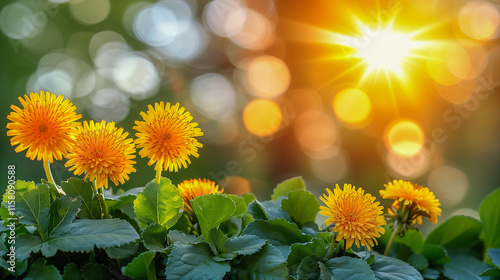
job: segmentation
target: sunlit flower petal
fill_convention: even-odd
[[[189,180],[186,180],[177,185],[178,188],[184,200],[184,204],[186,209],[192,210],[191,203],[190,205],[190,200],[203,195],[217,193],[223,193],[224,189],[222,187],[219,191],[219,186],[213,181],[205,179],[193,179]]]

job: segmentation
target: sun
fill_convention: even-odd
[[[388,78],[392,75],[400,79],[405,79],[405,69],[411,64],[412,60],[419,57],[418,50],[426,44],[415,39],[415,33],[407,33],[395,31],[392,22],[384,27],[380,25],[375,28],[371,28],[361,23],[362,34],[354,40],[348,45],[355,50],[351,56],[361,59],[361,64],[365,65],[365,70],[362,80],[372,75],[378,76],[380,74],[385,74]]]

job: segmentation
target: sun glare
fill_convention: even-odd
[[[364,34],[350,46],[357,50],[351,55],[354,57],[359,57],[366,66],[366,69],[363,78],[373,74],[377,75],[382,72],[387,75],[392,74],[401,79],[405,76],[405,67],[412,57],[416,57],[415,50],[422,46],[422,43],[413,39],[414,33],[402,33],[394,31],[391,24],[384,28],[380,27],[377,30],[371,29],[366,26],[361,26]]]

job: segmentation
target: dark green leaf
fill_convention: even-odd
[[[211,230],[218,227],[222,222],[230,218],[234,214],[236,207],[233,200],[220,194],[209,194],[207,195],[200,196],[191,200],[191,205],[196,216],[198,220],[204,239],[208,241],[208,235]]]
[[[167,263],[166,270],[166,276],[167,280],[172,280],[181,279],[185,280],[192,279],[199,279],[202,274],[207,279],[222,279],[227,272],[231,269],[230,265],[226,263],[221,263],[215,262],[212,258],[213,255],[207,243],[201,243],[190,245],[184,245],[180,243],[175,243]]]
[[[151,251],[162,251],[166,249],[165,245],[167,240],[167,230],[165,227],[155,223],[150,225],[143,231],[142,236],[142,240],[145,248]]]
[[[256,196],[252,193],[247,193],[240,195],[244,200],[247,207],[248,209],[248,205],[253,201],[256,200]]]
[[[441,266],[450,261],[450,259],[445,249],[440,245],[429,244],[425,244],[423,249],[421,253],[428,261],[431,267],[436,267]]]
[[[64,267],[64,271],[62,277],[63,280],[81,280],[82,278],[81,273],[80,275],[80,270],[76,264],[74,263],[70,263]]]
[[[156,253],[151,251],[147,251],[142,253],[131,261],[127,266],[122,268],[123,275],[129,276],[134,279],[141,280],[156,279],[156,275],[155,262],[153,261]]]
[[[407,246],[414,252],[416,253],[420,253],[424,246],[424,238],[421,232],[416,230],[407,230],[403,238],[397,237],[394,242],[405,244]]]
[[[5,246],[5,242],[7,235],[7,233],[2,233],[0,236],[0,257],[2,257],[9,252],[9,249]]]
[[[213,258],[218,261],[234,259],[237,255],[249,255],[253,254],[257,252],[265,245],[267,241],[256,236],[252,235],[246,235],[238,237],[229,239],[223,244],[221,250],[221,254]]]
[[[371,266],[377,280],[423,280],[422,275],[414,268],[407,263],[398,259],[381,255],[376,255],[375,259]]]
[[[32,264],[24,280],[56,280],[60,279],[62,280],[62,276],[54,265],[46,265],[46,263],[45,259],[41,258],[39,258]]]
[[[37,236],[31,235],[23,235],[25,234],[17,236],[16,241],[16,257],[18,261],[22,261],[28,258],[32,252],[35,253],[39,251],[41,249],[43,242],[41,238]]]
[[[137,243],[133,242],[131,243],[125,244],[117,247],[107,248],[105,250],[109,258],[116,259],[125,259],[137,253],[139,247]]]
[[[499,188],[489,194],[482,202],[479,209],[479,215],[483,225],[481,233],[480,238],[484,241],[486,249],[493,248],[500,248],[500,207],[500,188]],[[491,260],[486,255],[486,262],[491,264]]]
[[[482,226],[481,227],[481,222],[471,217],[465,216],[453,216],[451,217],[428,234],[425,241],[426,244],[432,244],[441,245],[446,248],[457,247],[471,247],[477,244]]]
[[[134,202],[134,207],[135,213],[140,221],[150,223],[157,223],[167,228],[167,229],[173,226],[182,215],[183,199],[178,189],[173,185],[169,179],[162,177],[158,186],[154,180],[148,183],[142,191],[137,196]]]
[[[108,268],[107,268],[103,265],[93,263],[95,264],[88,264],[83,267],[81,271],[81,275],[82,275],[84,280],[107,280],[112,279],[112,275]]]
[[[492,263],[498,268],[500,268],[500,248],[490,248],[492,249],[488,249],[487,252],[488,256],[492,259]]]
[[[486,270],[479,275],[482,277],[488,276],[499,277],[500,275],[500,270],[496,268],[490,268]]]
[[[287,257],[290,251],[290,245],[297,243],[302,243],[310,241],[311,237],[302,233],[298,228],[296,224],[290,222],[284,219],[274,219],[272,220],[256,220],[252,222],[245,228],[244,233],[247,235],[254,235],[269,240],[271,244],[280,250],[284,257]]]
[[[109,210],[120,209],[126,204],[133,204],[133,203],[137,196],[143,189],[143,187],[138,187],[140,188],[135,188],[128,190],[122,194],[116,197],[115,198],[114,196],[112,201],[107,201],[107,205]],[[108,198],[111,196],[105,193],[105,197]]]
[[[288,179],[280,183],[274,188],[273,193],[271,196],[271,200],[275,201],[281,196],[285,196],[291,191],[300,189],[302,190],[306,190],[306,188],[304,180],[300,177],[294,177],[289,179]]]
[[[305,257],[310,256],[322,257],[326,254],[327,246],[325,243],[324,239],[314,238],[310,242],[304,243],[298,243],[291,245],[290,249],[291,249],[287,259],[287,264],[291,271],[295,271]]]
[[[291,222],[291,219],[287,213],[281,208],[281,201],[266,201],[262,202],[255,200],[249,204],[248,208],[248,212],[252,215],[254,219],[269,220],[279,218],[283,218]]]
[[[288,213],[291,218],[302,226],[308,223],[314,223],[316,216],[319,211],[319,203],[315,195],[308,191],[304,190],[295,190],[288,193],[288,196],[281,201],[281,208]]]
[[[238,259],[241,261],[237,264],[232,266],[232,270],[231,272],[234,278],[243,280],[248,279],[253,279],[257,280],[262,279],[284,279],[288,278],[288,271],[286,266],[286,262],[279,250],[269,244],[267,244],[258,252],[254,254],[246,256],[242,256]]]
[[[422,255],[418,253],[412,253],[408,259],[407,260],[408,263],[415,268],[420,271],[425,270],[429,265],[429,264],[426,258]]]
[[[427,269],[423,271],[422,275],[424,278],[425,279],[429,279],[434,280],[439,278],[441,274],[439,271],[432,269]]]
[[[346,256],[333,258],[326,262],[322,268],[326,267],[329,273],[333,275],[336,279],[349,280],[367,280],[371,279],[375,280],[375,276],[369,265],[363,260]]]
[[[321,279],[335,279],[332,274],[330,275],[329,271],[322,262],[318,262],[318,257],[312,256],[306,256],[299,265],[296,270],[298,279]],[[321,269],[323,269],[323,273],[321,273]]]
[[[202,236],[197,237],[193,235],[189,235],[187,236],[183,233],[177,230],[172,230],[168,232],[168,239],[169,237],[171,243],[179,242],[182,244],[187,245],[201,242],[202,240]]]
[[[17,192],[15,202],[16,200],[16,215],[23,217],[18,220],[20,224],[29,225],[39,225],[43,232],[46,228],[49,214],[50,198],[48,188],[46,185],[40,185],[33,189],[26,192]]]
[[[60,227],[70,224],[76,217],[79,210],[82,204],[82,199],[83,198],[71,195],[67,195],[65,196],[56,198],[50,206],[48,223],[47,230],[49,237],[55,229],[56,230]]]
[[[479,276],[480,274],[491,267],[472,256],[467,253],[460,253],[454,252],[450,254],[451,261],[444,265],[443,275],[453,280],[477,280],[484,279]]]
[[[133,242],[140,237],[132,226],[127,221],[116,219],[94,220],[80,219],[68,225],[60,227],[52,234],[51,238],[43,244],[41,249],[44,256],[53,256],[59,250],[69,252],[87,252],[93,250],[95,245],[98,248],[108,248],[120,246],[129,243]]]
[[[101,219],[101,209],[97,197],[94,197],[94,193],[91,182],[85,182],[77,178],[71,178],[67,181],[61,183],[61,187],[67,195],[74,195],[82,197],[82,204],[81,209],[77,216],[78,217],[84,219]]]

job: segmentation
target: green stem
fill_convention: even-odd
[[[387,256],[389,255],[390,251],[396,236],[398,235],[402,228],[404,223],[400,221],[395,221],[394,228],[384,252],[384,255]]]
[[[54,182],[50,169],[50,162],[48,160],[43,162],[45,172],[48,182],[54,184]]]
[[[161,167],[160,165],[156,171],[156,175],[155,180],[156,178],[156,184],[159,185],[160,183],[162,169],[162,165]]]
[[[331,236],[332,234],[332,238],[329,248],[329,256],[332,257],[334,252],[335,246],[335,235],[332,231]]]
[[[107,205],[105,200],[103,188],[96,189],[96,183],[94,180],[93,184],[97,191],[98,195],[98,200],[100,201],[102,213],[104,219],[109,219],[110,217],[108,211]]]

